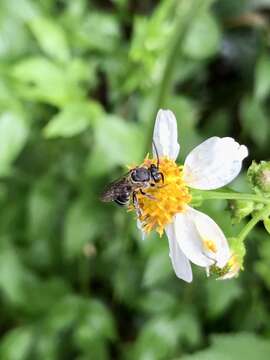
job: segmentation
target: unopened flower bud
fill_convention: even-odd
[[[240,200],[230,200],[229,203],[229,208],[231,212],[233,223],[238,223],[245,217],[252,213],[254,209],[254,204],[252,201]]]
[[[249,168],[247,174],[250,182],[254,190],[258,193],[263,193],[267,196],[270,196],[270,161],[262,161],[258,164],[254,160]]]

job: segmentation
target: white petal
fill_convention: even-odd
[[[241,169],[243,159],[249,155],[246,146],[238,144],[233,138],[227,137],[222,138],[216,137],[212,137],[205,141],[194,149],[191,152],[186,158],[184,166],[184,179],[190,187],[203,190],[209,190],[221,187],[231,182],[239,173]]]
[[[173,160],[177,158],[179,152],[180,146],[177,140],[178,135],[177,128],[177,124],[176,119],[172,111],[168,110],[159,110],[156,119],[154,128],[153,139],[157,149],[158,156],[166,156]],[[153,154],[156,158],[156,151],[153,145]]]
[[[169,256],[170,256],[173,268],[177,277],[187,282],[191,282],[192,280],[192,272],[191,265],[189,261],[185,255],[184,255],[179,246],[174,232],[174,226],[170,223],[166,228],[166,233],[168,238],[170,251]]]
[[[175,217],[174,225],[174,229],[178,244],[179,244],[180,248],[187,258],[194,263],[200,266],[205,267],[212,266],[214,262],[205,252],[203,241],[194,222],[193,218],[193,214],[188,206],[186,211],[182,213],[178,213]]]
[[[214,220],[207,215],[201,212],[191,208],[189,208],[189,212],[194,222],[198,232],[202,240],[207,240],[213,242],[213,243],[217,251],[208,251],[205,247],[205,253],[211,258],[215,260],[216,266],[222,268],[226,265],[230,258],[231,254],[229,246],[226,238],[220,227],[216,224]]]

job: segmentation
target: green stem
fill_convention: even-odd
[[[251,220],[245,225],[241,231],[238,236],[239,241],[243,242],[252,229],[254,228],[257,223],[270,215],[270,205],[267,206],[262,209],[262,210],[257,212],[255,216],[253,216]]]
[[[270,199],[265,198],[261,196],[254,194],[249,194],[233,192],[208,191],[204,191],[192,190],[192,196],[194,199],[198,198],[204,200],[220,199],[231,200],[244,200],[257,202],[266,204],[270,204]]]

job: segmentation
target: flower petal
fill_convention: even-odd
[[[177,158],[179,152],[180,146],[177,140],[178,133],[177,130],[177,124],[176,119],[172,111],[168,110],[162,110],[161,108],[158,112],[155,123],[153,136],[153,140],[156,147],[156,150],[153,145],[153,154],[155,158],[157,149],[158,156],[166,156],[173,160]]]
[[[174,224],[174,229],[176,237],[178,243],[180,248],[186,257],[195,264],[204,267],[208,267],[214,264],[214,260],[209,257],[205,252],[203,241],[201,237],[193,220],[193,214],[190,207],[187,207],[187,209],[185,212],[176,214]]]
[[[221,138],[217,137],[213,137],[208,139],[191,151],[191,153],[186,158],[184,166],[184,179],[189,186],[196,189],[207,190],[216,189],[230,183],[239,173],[241,169],[243,159],[248,156],[248,151],[246,146],[238,144],[233,138],[227,137]]]
[[[170,223],[166,228],[166,233],[168,238],[170,251],[169,256],[170,256],[173,268],[177,277],[185,281],[190,283],[192,280],[192,272],[191,265],[189,261],[185,255],[183,253],[178,245],[174,230],[174,226]]]
[[[229,260],[231,256],[231,252],[226,238],[224,234],[220,228],[212,218],[205,214],[199,211],[189,207],[189,211],[194,223],[201,238],[205,243],[205,253],[211,258],[215,260],[215,265],[222,269],[226,265]],[[206,248],[208,243],[209,249]]]

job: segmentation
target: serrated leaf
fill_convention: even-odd
[[[29,26],[31,30],[36,38],[38,42],[40,47],[46,54],[54,59],[61,61],[65,61],[69,60],[70,56],[70,52],[67,40],[66,35],[62,27],[55,20],[44,17],[36,17],[29,22]]]
[[[61,112],[54,116],[43,130],[45,137],[49,138],[58,137],[71,137],[77,135],[93,125],[103,117],[103,113],[102,108],[97,102],[91,101],[86,102],[71,103],[66,105]]]

